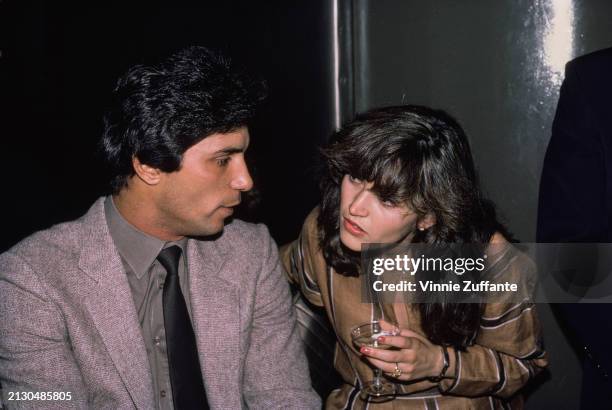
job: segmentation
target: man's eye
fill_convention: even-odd
[[[225,157],[217,159],[217,165],[221,167],[223,167],[227,166],[231,158],[229,157]]]
[[[354,177],[350,175],[348,175],[349,182],[350,181],[356,183],[362,182],[359,179]]]
[[[392,201],[389,200],[385,201],[381,201],[384,207],[391,208],[395,208],[396,206],[396,204]]]

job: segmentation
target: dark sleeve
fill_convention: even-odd
[[[608,223],[605,201],[606,180],[604,156],[604,148],[594,124],[588,101],[585,96],[581,77],[575,64],[569,63],[566,69],[566,77],[561,87],[560,96],[552,129],[552,135],[545,156],[540,185],[537,238],[537,242],[598,242],[605,241]]]
[[[606,200],[606,165],[606,150],[601,131],[596,127],[601,123],[596,119],[595,104],[607,103],[592,96],[595,89],[587,85],[602,82],[607,74],[603,68],[610,65],[599,59],[603,64],[598,67],[601,71],[591,70],[594,74],[581,70],[580,62],[570,62],[566,68],[566,77],[562,85],[550,141],[545,157],[540,186],[537,235],[538,242],[609,242],[609,227]],[[606,343],[600,335],[610,332],[610,325],[600,318],[610,316],[609,304],[579,304],[559,303],[551,306],[571,330],[581,348],[587,345],[596,361],[608,370],[612,371],[612,358]]]

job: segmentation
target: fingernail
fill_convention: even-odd
[[[385,341],[385,337],[383,336],[381,336],[377,338],[378,343],[379,342],[383,342]]]
[[[369,353],[370,351],[370,349],[366,347],[361,347],[360,352],[363,353]]]

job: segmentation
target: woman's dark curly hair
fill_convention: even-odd
[[[445,112],[421,106],[407,105],[374,109],[358,116],[334,135],[329,145],[322,152],[327,166],[321,181],[322,199],[318,221],[321,248],[328,264],[342,275],[358,275],[360,263],[359,254],[348,249],[341,243],[339,235],[340,211],[340,185],[345,174],[361,180],[374,182],[372,190],[383,200],[397,204],[406,203],[421,217],[429,214],[434,216],[436,223],[428,229],[416,232],[411,242],[433,244],[456,243],[487,243],[496,231],[506,232],[505,228],[497,221],[493,204],[481,195],[467,137],[459,124]],[[418,303],[423,330],[432,342],[450,344],[460,348],[470,343],[478,329],[482,308],[481,304],[451,303],[442,299],[432,303]]]

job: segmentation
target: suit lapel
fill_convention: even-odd
[[[240,360],[242,356],[239,337],[240,337],[239,291],[236,286],[223,279],[224,272],[229,269],[231,264],[226,255],[227,251],[215,241],[201,241],[189,240],[187,247],[192,313],[202,371],[209,402],[212,408],[241,408]]]
[[[82,221],[89,231],[84,242],[78,266],[94,280],[84,301],[87,308],[120,376],[137,408],[154,408],[151,374],[145,347],[128,281],[119,255],[110,236],[104,215],[103,204],[104,199],[99,199]]]

